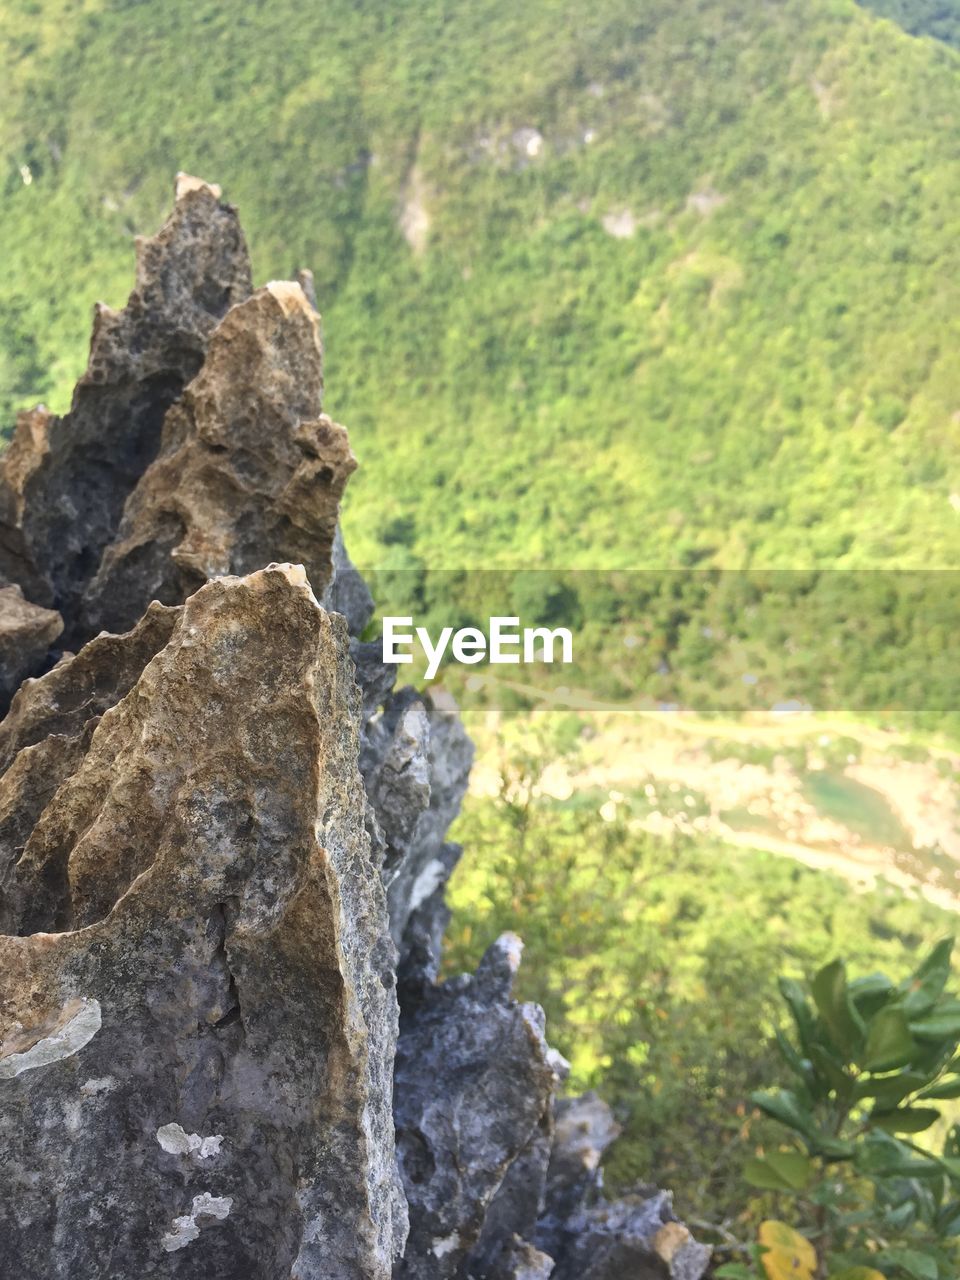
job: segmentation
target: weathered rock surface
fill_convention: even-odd
[[[475,975],[436,985],[424,984],[419,1002],[403,1009],[396,1062],[394,1105],[399,1163],[410,1211],[410,1235],[404,1256],[396,1265],[394,1276],[445,1279],[460,1275],[481,1235],[487,1211],[508,1173],[548,1121],[561,1062],[545,1043],[542,1013],[536,1006],[520,1005],[510,999],[510,990],[519,960],[520,940],[508,933],[490,948]],[[529,1226],[535,1225],[536,1205]]]
[[[250,295],[249,256],[234,209],[219,202],[219,191],[195,180],[180,178],[174,212],[156,237],[137,241],[137,282],[125,308],[117,313],[104,305],[97,308],[87,371],[77,386],[69,414],[58,418],[41,409],[21,416],[11,445],[0,458],[0,578],[20,584],[30,601],[62,612],[71,644],[77,606],[118,524],[126,498],[157,451],[164,414],[201,365],[209,336],[233,304]]]
[[[360,763],[376,822],[375,839],[382,850],[384,879],[387,884],[392,936],[402,955],[404,936],[413,915],[447,881],[452,867],[443,855],[445,835],[460,808],[467,787],[474,749],[464,730],[452,700],[422,695],[409,685],[384,700],[383,709],[373,715],[364,728]]]
[[[611,1203],[601,1202],[572,1222],[570,1243],[551,1275],[553,1280],[674,1280],[700,1280],[710,1262],[711,1250],[693,1240],[688,1229],[674,1218],[669,1193],[661,1191],[649,1196],[627,1196]]]
[[[59,613],[32,604],[25,599],[19,586],[0,587],[0,715],[5,710],[10,698],[24,677],[33,673],[43,661],[50,647],[62,631],[63,623]]]
[[[16,1259],[19,1278],[72,1277],[116,1276],[241,1277],[382,1277],[404,1239],[404,1211],[395,1179],[390,1102],[396,1007],[384,891],[370,859],[358,758],[359,705],[342,622],[320,610],[300,569],[274,567],[244,579],[221,579],[191,597],[164,646],[123,699],[99,718],[74,770],[41,813],[5,892],[13,927],[0,941],[0,1258]]]
[[[560,1100],[555,1110],[555,1131],[546,1178],[544,1205],[535,1237],[537,1245],[556,1260],[553,1280],[700,1280],[710,1261],[711,1250],[694,1241],[687,1228],[675,1219],[669,1194],[661,1191],[633,1194],[611,1203],[601,1198],[602,1177],[601,1162],[604,1152],[620,1131],[608,1107],[592,1092],[581,1097]]]
[[[126,630],[135,623],[151,599],[176,604],[209,579],[219,575],[250,572],[273,560],[303,564],[316,591],[322,594],[332,577],[331,556],[343,488],[356,465],[345,431],[321,414],[322,360],[316,317],[298,284],[270,284],[231,309],[211,337],[203,368],[167,414],[159,453],[130,496],[115,540],[108,546],[82,609],[83,633]]]
[[[53,736],[75,739],[89,721],[96,719],[121,699],[139,678],[148,661],[168,642],[181,610],[152,603],[132,631],[119,635],[104,633],[82,648],[78,655],[66,655],[41,679],[26,680],[21,686],[6,717],[0,724],[0,775],[19,751]]]
[[[555,1101],[567,1064],[546,1045],[541,1011],[511,998],[521,943],[505,934],[472,975],[438,982],[447,882],[462,852],[445,838],[466,790],[473,750],[451,701],[395,686],[377,641],[360,641],[374,605],[337,532],[339,501],[354,463],[345,432],[321,413],[322,363],[310,274],[251,293],[246,251],[234,213],[206,183],[181,178],[175,212],[158,237],[139,246],[138,283],[124,312],[99,311],[89,367],[65,419],[28,413],[0,466],[0,573],[25,588],[0,590],[0,684],[23,682],[0,729],[0,1264],[21,1280],[361,1280],[700,1280],[709,1255],[675,1219],[664,1193],[603,1201],[599,1163],[618,1126],[597,1097]]]

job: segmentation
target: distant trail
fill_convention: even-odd
[[[594,699],[576,690],[561,692],[543,690],[522,682],[476,675],[473,680],[489,686],[504,686],[540,702],[535,710],[553,711],[572,710],[599,715],[626,715],[664,724],[664,729],[692,737],[776,746],[831,732],[882,752],[917,741],[899,732],[814,714],[778,716],[770,723],[773,713],[755,713],[741,721],[705,719],[687,710],[674,713]],[[883,881],[908,894],[919,894],[938,907],[952,911],[960,910],[960,894],[892,865],[890,851],[868,844],[857,844],[856,848],[827,848],[759,831],[739,831],[730,827],[713,812],[703,834],[738,848],[759,850],[790,858],[812,868],[840,875],[858,889],[868,889]],[[592,759],[586,773],[564,769],[566,780],[574,790],[585,791],[624,788],[624,743],[618,743],[616,765],[605,766],[603,760]],[[660,815],[631,817],[631,823],[654,834],[664,834],[664,818]],[[931,756],[948,760],[955,767],[960,766],[960,755],[944,747],[923,743]],[[480,794],[490,794],[491,779],[477,769],[473,781]],[[637,778],[651,774],[648,760],[637,764]]]
[[[816,849],[801,843],[759,833],[742,833],[731,830],[721,831],[712,829],[710,833],[724,842],[746,849],[759,850],[791,858],[817,870],[830,872],[839,875],[859,889],[874,888],[881,880],[891,884],[910,895],[918,893],[933,904],[945,910],[960,911],[960,897],[947,890],[926,883],[890,865],[884,858],[882,851],[865,848],[863,859],[839,852]],[[639,824],[649,830],[659,830],[655,825],[639,818]]]

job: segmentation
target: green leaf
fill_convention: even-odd
[[[896,1006],[888,1006],[879,1010],[869,1024],[862,1062],[863,1067],[872,1072],[888,1071],[907,1065],[916,1054],[918,1047],[910,1032],[906,1017],[902,1009]]]
[[[960,1098],[960,1077],[952,1076],[944,1079],[924,1089],[916,1095],[920,1099],[938,1099],[942,1100]]]
[[[889,1133],[921,1133],[940,1119],[940,1112],[933,1108],[908,1107],[886,1112],[871,1112],[870,1123]]]
[[[936,1219],[936,1229],[941,1236],[948,1238],[960,1236],[960,1203],[952,1199],[938,1209]]]
[[[838,1050],[850,1061],[856,1060],[864,1041],[865,1026],[862,1019],[853,1006],[846,982],[845,967],[842,960],[835,960],[821,969],[814,977],[811,987],[815,1002],[825,1025]]]
[[[744,1179],[750,1186],[763,1190],[768,1190],[785,1193],[793,1193],[796,1189],[764,1158],[750,1158],[744,1168]]]
[[[950,1007],[942,1005],[926,1017],[911,1019],[909,1024],[912,1034],[919,1039],[928,1040],[957,1040],[960,1036],[960,1003],[949,1002]]]
[[[831,1274],[828,1280],[886,1280],[880,1271],[866,1266],[853,1266]]]
[[[765,1158],[749,1162],[749,1165],[761,1165],[781,1183],[782,1187],[771,1187],[767,1189],[786,1189],[792,1191],[801,1191],[808,1185],[813,1171],[810,1159],[799,1151],[777,1151],[769,1153]]]
[[[903,1006],[910,1015],[920,1015],[931,1009],[942,994],[950,974],[950,962],[954,941],[953,937],[944,939],[938,943],[913,976],[900,986],[905,995]]]
[[[810,1073],[809,1064],[798,1053],[785,1034],[777,1028],[775,1035],[777,1045],[788,1067],[800,1078],[806,1082]]]
[[[772,1092],[755,1092],[750,1095],[750,1101],[772,1118],[804,1136],[808,1136],[814,1128],[814,1120],[810,1112],[804,1108],[797,1097],[792,1091],[780,1089]]]
[[[939,1280],[939,1269],[935,1260],[917,1250],[906,1248],[886,1249],[876,1260],[883,1266],[899,1267],[917,1280]]]
[[[930,1083],[931,1077],[929,1073],[913,1071],[902,1071],[894,1075],[882,1077],[875,1076],[862,1078],[856,1085],[856,1099],[874,1098],[877,1109],[882,1110],[892,1109],[908,1095],[917,1091]]]
[[[793,1189],[801,1191],[809,1184],[813,1171],[813,1167],[809,1158],[800,1152],[794,1151],[779,1151],[770,1153],[767,1158],[770,1164]]]
[[[849,993],[857,1010],[864,1019],[868,1019],[897,994],[897,988],[885,974],[874,974],[853,980],[849,984]]]
[[[938,1157],[937,1161],[939,1165],[950,1177],[952,1182],[960,1183],[960,1159],[953,1157]]]
[[[895,1139],[878,1130],[869,1134],[858,1149],[855,1158],[855,1166],[859,1172],[870,1178],[903,1177],[919,1178],[942,1177],[944,1162],[931,1158],[921,1157]]]
[[[802,1049],[809,1057],[809,1047],[813,1041],[814,1017],[801,985],[793,979],[780,978],[778,986],[782,997],[787,1004],[796,1025]]]
[[[851,1142],[839,1139],[816,1129],[809,1136],[807,1140],[815,1153],[831,1160],[848,1160],[854,1157],[856,1149]]]
[[[855,1086],[855,1080],[846,1073],[842,1063],[823,1046],[815,1043],[811,1047],[811,1060],[818,1073],[823,1077],[830,1087],[835,1090],[840,1097],[845,1098],[851,1094]]]

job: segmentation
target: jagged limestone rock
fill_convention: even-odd
[[[674,1218],[664,1194],[603,1202],[598,1161],[617,1128],[597,1098],[554,1102],[566,1065],[545,1043],[541,1011],[510,999],[520,941],[506,934],[471,975],[438,984],[446,884],[462,850],[445,838],[465,791],[473,751],[452,702],[393,686],[397,668],[383,664],[379,641],[360,641],[374,605],[336,530],[339,499],[354,462],[344,431],[321,414],[321,354],[309,273],[251,295],[246,251],[235,216],[214,186],[181,176],[174,215],[158,237],[139,246],[138,284],[124,313],[99,310],[88,370],[66,418],[26,414],[0,467],[0,573],[23,584],[30,600],[62,606],[74,655],[51,651],[58,615],[34,613],[43,636],[28,661],[48,674],[23,684],[0,731],[0,1260],[15,1259],[17,1279],[161,1280],[411,1280],[700,1280],[708,1254]],[[389,1106],[394,1064],[397,1147]],[[395,1060],[397,989],[402,1030]],[[302,568],[262,565],[293,558]]]
[[[546,1175],[550,1157],[553,1135],[553,1109],[548,1108],[526,1145],[507,1170],[501,1183],[486,1212],[479,1239],[467,1262],[466,1273],[469,1280],[505,1280],[515,1274],[518,1267],[542,1267],[548,1255],[532,1248],[528,1242],[534,1239],[539,1217],[543,1210]],[[565,1066],[554,1058],[560,1075]]]
[[[611,1202],[601,1198],[603,1153],[621,1132],[607,1105],[592,1092],[579,1097],[559,1100],[555,1112],[555,1129],[546,1182],[544,1207],[536,1233],[536,1244],[557,1260],[550,1280],[696,1280],[700,1280],[709,1265],[712,1250],[695,1242],[686,1227],[675,1219],[669,1194],[661,1191],[632,1194]]]
[[[613,1202],[600,1202],[571,1223],[568,1245],[551,1274],[551,1280],[669,1280],[700,1280],[709,1265],[711,1250],[695,1241],[686,1227],[675,1219],[669,1193],[661,1191],[651,1195],[625,1196]]]
[[[15,1260],[18,1280],[54,1280],[109,1274],[204,1280],[371,1280],[388,1276],[404,1235],[404,1204],[397,1184],[390,1108],[396,1001],[384,892],[370,855],[358,758],[359,705],[343,622],[320,609],[300,569],[277,565],[246,578],[212,581],[188,601],[165,644],[127,693],[75,739],[75,764],[38,817],[5,891],[9,924],[0,949],[0,1258]],[[42,745],[24,747],[10,768]]]
[[[0,587],[0,715],[5,711],[10,698],[25,677],[34,673],[45,657],[51,645],[62,632],[63,623],[59,613],[32,604],[25,599],[19,586]]]
[[[273,283],[231,309],[212,335],[203,367],[167,415],[159,453],[129,497],[116,538],[107,548],[82,610],[84,633],[125,630],[133,625],[151,599],[177,604],[206,580],[219,575],[250,572],[275,559],[303,564],[316,593],[323,594],[332,576],[331,556],[343,488],[356,465],[345,431],[321,413],[322,359],[316,317],[298,284]]]
[[[550,1280],[554,1270],[554,1260],[547,1255],[515,1235],[504,1243],[499,1254],[489,1270],[485,1272],[484,1280]]]
[[[0,724],[0,775],[19,751],[55,735],[64,738],[77,738],[89,721],[94,720],[119,701],[139,678],[146,664],[169,640],[181,610],[152,603],[132,631],[120,635],[102,634],[82,648],[78,655],[66,655],[41,679],[29,680],[22,684],[5,719]]]
[[[602,1186],[601,1162],[604,1154],[621,1131],[609,1107],[592,1091],[580,1096],[559,1099],[554,1110],[554,1128],[544,1191],[544,1204],[537,1230],[536,1243],[553,1256],[560,1257],[567,1246],[571,1223],[575,1223],[586,1205],[597,1200]]]
[[[374,613],[374,603],[371,593],[362,576],[352,563],[346,549],[341,531],[338,525],[332,548],[332,577],[322,600],[324,607],[331,611],[341,613],[346,619],[351,636],[359,637]],[[381,651],[378,643],[377,652]]]
[[[467,787],[474,748],[463,728],[454,701],[444,694],[421,694],[409,685],[383,699],[382,710],[373,713],[363,729],[360,763],[373,813],[372,836],[382,855],[392,934],[400,953],[401,972],[408,968],[407,959],[416,949],[418,966],[433,979],[438,969],[440,938],[446,923],[442,894],[459,854],[459,846],[445,844],[445,835],[459,811]],[[357,667],[360,680],[378,688],[378,669],[384,666],[375,656],[367,667]]]
[[[410,1235],[404,1255],[393,1271],[398,1280],[450,1280],[458,1276],[480,1237],[486,1213],[511,1166],[522,1155],[549,1115],[561,1063],[544,1040],[542,1012],[535,1006],[518,1004],[509,997],[521,950],[518,938],[507,933],[488,950],[475,974],[437,985],[424,983],[418,1002],[404,1001],[396,1060],[394,1107],[400,1169],[410,1210]]]
[[[199,181],[180,177],[174,211],[157,236],[137,241],[136,283],[125,308],[118,312],[98,304],[87,369],[76,388],[69,414],[58,418],[41,408],[20,416],[12,442],[0,457],[0,578],[20,584],[28,600],[60,610],[65,620],[67,645],[76,643],[75,622],[80,599],[119,523],[124,502],[158,449],[163,416],[201,366],[210,334],[232,305],[248,296],[251,288],[248,253],[234,208],[219,202],[219,191]]]

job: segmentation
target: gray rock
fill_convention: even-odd
[[[514,1236],[504,1242],[492,1266],[485,1274],[485,1280],[549,1280],[554,1270],[554,1260],[524,1240]]]
[[[568,1246],[558,1261],[551,1280],[701,1280],[709,1265],[712,1250],[694,1241],[689,1230],[674,1217],[669,1193],[660,1191],[650,1196],[624,1197],[614,1202],[598,1204],[571,1222]]]
[[[359,637],[369,623],[374,611],[374,601],[364,579],[351,562],[344,543],[342,533],[338,526],[332,549],[332,559],[333,575],[322,601],[325,608],[342,614],[346,619],[350,635]]]
[[[700,1280],[709,1265],[712,1250],[697,1243],[673,1214],[670,1194],[661,1192],[630,1194],[610,1203],[601,1197],[603,1153],[621,1132],[608,1107],[592,1092],[579,1097],[559,1100],[555,1114],[555,1131],[546,1182],[544,1208],[535,1236],[537,1246],[558,1260],[551,1280]]]
[[[134,686],[77,745],[75,765],[40,814],[16,867],[12,926],[0,943],[0,1258],[16,1261],[17,1280],[75,1280],[107,1274],[121,1278],[374,1280],[388,1276],[405,1237],[405,1207],[397,1183],[390,1102],[397,1013],[385,898],[363,825],[364,796],[357,764],[360,707],[342,621],[320,610],[301,570],[279,565],[249,577],[211,582],[188,601],[168,643],[149,661]]]
[[[549,1107],[527,1144],[509,1167],[486,1212],[478,1242],[467,1262],[465,1270],[469,1280],[497,1280],[532,1271],[536,1276],[548,1260],[552,1271],[553,1259],[526,1242],[534,1239],[538,1220],[543,1210],[546,1176],[553,1138],[553,1113]]]
[[[0,774],[9,766],[17,752],[55,735],[65,738],[76,738],[88,721],[97,719],[124,696],[139,678],[148,661],[168,642],[181,610],[153,603],[131,631],[121,635],[102,634],[82,648],[78,655],[65,655],[57,665],[40,679],[29,680],[22,684],[5,719],[0,724]]]
[[[398,1280],[447,1280],[458,1275],[480,1239],[486,1214],[511,1166],[525,1153],[547,1119],[558,1079],[555,1060],[544,1039],[542,1013],[536,1006],[516,1004],[509,996],[521,949],[519,939],[507,933],[488,950],[475,975],[424,987],[419,1002],[403,1007],[395,1070],[394,1106],[399,1164],[410,1212],[410,1235],[404,1255],[393,1271]]]
[[[423,968],[434,977],[439,961],[439,933],[436,923],[445,917],[442,891],[454,867],[459,846],[445,844],[445,835],[459,811],[468,782],[474,749],[461,724],[455,703],[446,695],[432,697],[407,686],[385,699],[382,711],[373,715],[365,727],[362,741],[361,767],[375,820],[374,838],[381,848],[393,939],[401,952],[401,967],[406,953],[404,938],[414,914],[419,913],[416,931],[421,941],[435,937],[422,957]],[[358,668],[359,678],[375,679],[376,662],[365,671]]]
[[[21,585],[28,600],[61,611],[66,624],[65,643],[74,646],[76,616],[80,600],[118,526],[126,498],[157,451],[164,414],[201,366],[209,336],[230,307],[250,294],[249,257],[234,209],[219,201],[219,190],[181,175],[174,212],[156,237],[137,241],[137,282],[125,308],[118,312],[102,305],[97,306],[88,366],[75,391],[69,414],[59,418],[39,409],[20,417],[12,443],[0,457],[0,576]]]
[[[557,1257],[563,1253],[575,1224],[586,1206],[596,1201],[602,1188],[601,1162],[605,1152],[621,1131],[609,1107],[592,1091],[580,1096],[560,1099],[555,1106],[554,1131],[547,1172],[543,1209],[537,1229],[536,1241],[540,1248]]]
[[[310,275],[251,294],[246,251],[235,215],[211,186],[182,177],[171,222],[139,250],[138,283],[124,312],[99,311],[88,368],[67,418],[25,414],[0,468],[0,572],[25,587],[0,590],[0,686],[24,680],[0,729],[0,1259],[16,1258],[17,1279],[346,1280],[700,1280],[709,1255],[674,1218],[665,1193],[602,1200],[600,1158],[617,1131],[608,1109],[594,1096],[554,1102],[567,1065],[545,1042],[542,1011],[510,997],[521,942],[507,933],[486,954],[475,975],[438,983],[447,883],[462,850],[445,838],[466,790],[473,751],[452,701],[395,686],[377,641],[362,641],[374,604],[337,531],[340,494],[355,464],[344,431],[321,413],[322,361]],[[74,655],[51,650],[62,622],[46,604],[62,606]]]

